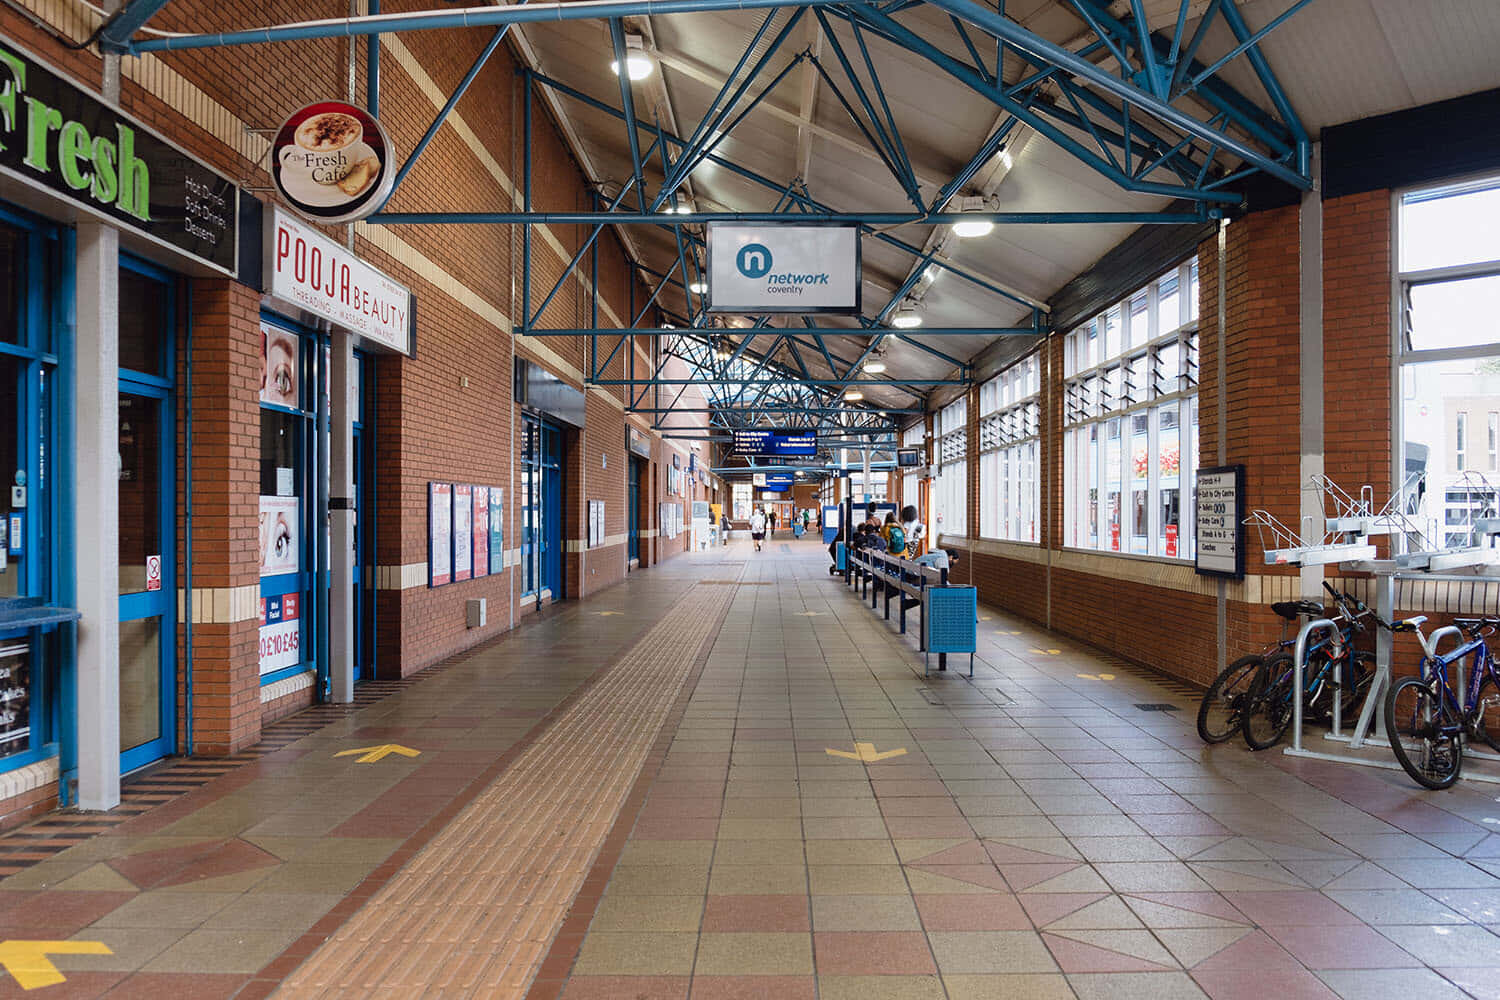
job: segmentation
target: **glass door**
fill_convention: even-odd
[[[542,455],[543,511],[541,537],[542,579],[543,588],[549,591],[553,602],[563,599],[562,562],[562,527],[561,453],[562,431],[558,426],[544,421],[542,425],[543,444]]]
[[[166,274],[122,258],[119,280],[119,355],[118,442],[119,672],[121,770],[125,773],[175,752],[176,745],[175,441],[172,396],[173,287]]]
[[[639,527],[640,523],[639,508],[641,465],[640,460],[632,457],[629,461],[627,483],[628,497],[627,501],[628,517],[628,560],[639,560]]]

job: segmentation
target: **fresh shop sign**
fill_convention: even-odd
[[[414,357],[414,298],[409,290],[335,242],[275,206],[268,206],[265,222],[267,292],[291,306],[322,317],[360,337],[365,343]]]
[[[76,85],[26,51],[0,37],[0,173],[48,191],[67,203],[156,243],[187,254],[218,271],[231,275],[237,271],[238,187],[189,156],[178,147]]]

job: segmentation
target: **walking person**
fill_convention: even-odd
[[[761,551],[762,542],[765,537],[766,523],[766,515],[758,508],[752,511],[750,519],[750,529],[755,551]]]
[[[775,509],[773,508],[768,511],[767,519],[770,535],[774,537],[777,519],[777,515]]]

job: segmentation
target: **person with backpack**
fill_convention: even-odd
[[[909,557],[916,557],[922,554],[925,547],[925,525],[919,520],[917,508],[912,505],[907,505],[902,509],[901,514],[902,527],[907,546]]]
[[[759,552],[765,537],[766,521],[765,514],[757,507],[752,512],[750,519],[750,529],[755,551]]]
[[[883,534],[887,542],[888,550],[891,554],[899,557],[905,555],[907,540],[902,525],[896,521],[894,514],[888,514],[886,523],[883,529]]]

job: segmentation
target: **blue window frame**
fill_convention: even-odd
[[[523,417],[523,444],[520,498],[522,517],[521,547],[523,596],[548,591],[554,601],[562,598],[561,448],[563,432],[559,426],[535,414],[525,413]]]
[[[0,486],[25,485],[25,508],[12,508],[9,488],[0,489],[0,510],[8,530],[14,513],[20,515],[19,556],[8,556],[0,580],[0,597],[33,597],[51,604],[72,604],[71,525],[62,503],[71,477],[70,343],[60,336],[70,318],[64,305],[73,299],[72,234],[0,202],[0,475],[6,480]],[[0,632],[0,672],[0,773],[56,756],[71,732],[71,718],[61,708],[73,701],[62,680],[70,676],[73,653],[72,627]]]
[[[261,401],[260,508],[260,657],[262,686],[319,667],[316,580],[316,545],[318,540],[316,464],[319,394],[325,367],[322,337],[277,314],[262,312],[263,378]]]
[[[120,743],[122,772],[129,772],[175,752],[177,692],[176,549],[175,346],[175,280],[169,272],[122,254],[119,275],[119,601]]]

